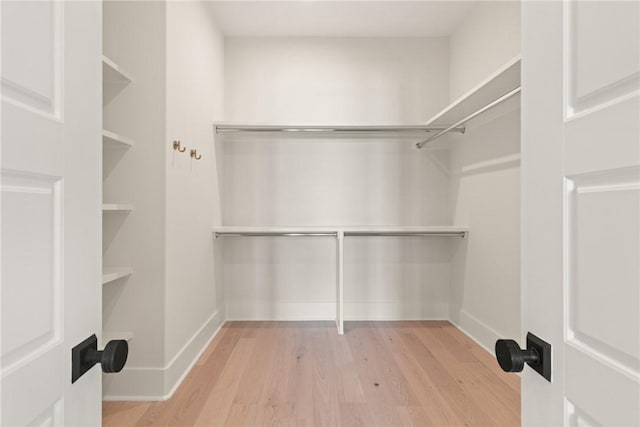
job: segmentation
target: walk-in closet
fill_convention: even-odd
[[[104,285],[104,330],[130,337],[129,373],[105,378],[105,397],[110,400],[136,394],[160,397],[170,393],[174,378],[159,390],[138,376],[155,374],[149,366],[162,366],[189,350],[184,336],[203,342],[225,321],[334,321],[336,334],[348,334],[350,321],[448,320],[490,351],[496,338],[519,336],[519,298],[520,8],[518,3],[425,3],[324,5],[312,2],[256,3],[104,2],[104,67],[116,63],[130,82],[113,98],[105,96],[104,127],[134,142],[104,152],[104,199],[120,210],[104,214],[105,265],[122,266],[120,278]],[[167,266],[160,270],[153,257]],[[140,317],[141,307],[152,309]],[[350,22],[362,13],[359,24]]]

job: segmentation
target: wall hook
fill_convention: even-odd
[[[196,149],[191,149],[190,152],[190,156],[195,159],[198,160],[200,160],[202,157],[202,155],[198,155]]]
[[[178,151],[181,152],[181,153],[186,151],[186,147],[181,147],[181,141],[179,140],[174,140],[173,143],[173,149]]]

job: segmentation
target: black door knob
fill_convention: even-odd
[[[93,364],[100,363],[103,372],[108,373],[113,373],[120,372],[123,368],[126,362],[128,354],[128,344],[126,340],[112,340],[107,343],[103,351],[99,351],[91,349],[87,352],[85,362],[89,364]]]
[[[94,334],[76,346],[72,350],[72,384],[76,381],[96,364],[101,364],[102,371],[106,373],[113,373],[120,372],[123,368],[126,362],[128,354],[128,344],[126,340],[113,340],[108,342],[103,351],[98,351],[97,347],[98,341],[96,335]]]
[[[501,339],[496,341],[495,348],[496,357],[501,368],[506,372],[521,372],[524,368],[525,363],[541,375],[547,380],[551,382],[551,366],[552,362],[551,345],[528,331],[526,338],[526,350],[521,349],[516,341],[508,339]]]
[[[534,348],[522,350],[516,341],[508,339],[501,339],[496,341],[495,348],[496,357],[501,368],[506,372],[521,372],[524,368],[525,363],[536,365],[539,361],[539,354]]]

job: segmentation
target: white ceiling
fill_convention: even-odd
[[[472,7],[475,1],[341,1],[319,0],[275,1],[237,1],[214,1],[210,2],[216,20],[223,33],[228,36],[256,36],[271,37],[278,36],[365,37],[432,37],[449,36],[456,28]]]

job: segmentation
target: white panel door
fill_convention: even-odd
[[[548,382],[531,369],[526,368],[522,377],[522,422],[528,426],[639,426],[640,422],[640,127],[639,73],[640,69],[640,3],[636,1],[523,2],[522,149],[523,212],[523,293],[523,331],[530,331],[552,344],[552,382]]]
[[[1,426],[47,425],[54,426],[88,426],[101,424],[101,371],[95,367],[72,385],[71,380],[71,348],[101,328],[100,240],[101,222],[101,2],[21,1],[2,1],[0,5],[2,70],[1,75],[1,129],[2,147],[1,170],[1,272],[0,421]]]

